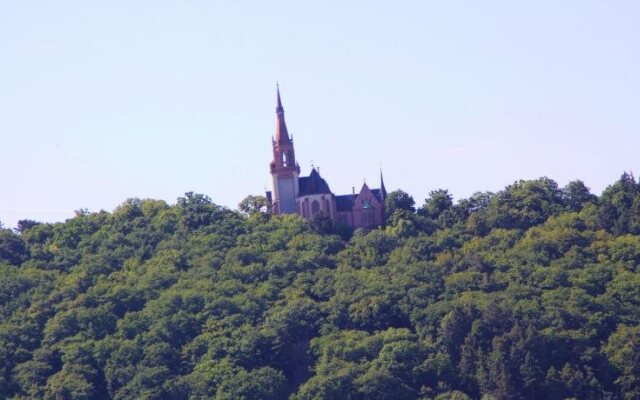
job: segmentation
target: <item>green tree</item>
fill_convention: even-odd
[[[26,231],[38,225],[40,225],[40,223],[36,221],[28,219],[18,220],[15,230],[17,233],[21,234]]]
[[[48,381],[45,390],[44,399],[49,400],[67,399],[72,400],[88,400],[96,398],[96,393],[93,385],[80,374],[62,371],[53,375]]]
[[[389,217],[393,215],[396,211],[400,210],[404,211],[415,212],[415,202],[412,196],[405,192],[401,190],[397,190],[395,191],[389,192],[384,202],[385,211],[385,215]]]
[[[9,230],[0,230],[0,262],[4,261],[13,265],[18,265],[20,264],[29,258],[29,252],[23,240],[18,236],[14,234]]]
[[[253,400],[278,400],[286,398],[287,390],[287,385],[286,380],[281,372],[269,367],[265,367],[247,372],[243,370],[239,370],[237,374],[222,382],[217,391],[215,399],[220,400],[234,400],[238,399]]]
[[[317,232],[321,234],[330,234],[334,232],[334,228],[333,223],[331,219],[328,215],[323,212],[318,212],[312,219],[310,224],[312,229]]]
[[[613,334],[609,338],[603,350],[611,363],[618,370],[618,377],[615,382],[620,387],[622,396],[626,399],[635,399],[640,397],[640,326],[629,326],[621,324]]]
[[[440,189],[429,192],[429,197],[425,198],[425,203],[420,211],[425,215],[434,220],[440,219],[443,214],[450,210],[453,206],[453,200],[452,196],[448,192],[448,190],[443,189]]]
[[[221,208],[213,204],[208,196],[191,192],[187,192],[184,197],[179,197],[177,203],[182,215],[181,222],[183,227],[189,230],[194,230],[199,228],[199,227],[212,224]]]
[[[497,194],[491,199],[491,203],[487,210],[487,214],[489,226],[496,228],[515,229],[526,229],[543,223],[550,217],[565,211],[565,204],[562,193],[556,182],[546,177],[535,180],[525,181],[523,180],[516,182]]]
[[[562,196],[569,210],[576,211],[580,211],[586,204],[595,204],[597,201],[597,196],[591,193],[589,188],[580,180],[570,181],[565,187],[562,188]]]
[[[268,205],[266,197],[259,195],[257,196],[253,195],[249,195],[240,202],[238,206],[239,211],[246,215],[249,215],[261,212],[264,213],[268,212]]]
[[[640,234],[640,186],[632,175],[625,172],[618,181],[604,190],[600,199],[600,204],[598,212],[598,220],[601,226],[607,230],[617,235],[627,233]]]

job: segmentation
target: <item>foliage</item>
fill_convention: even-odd
[[[4,230],[0,229],[0,262],[4,261],[5,262],[14,265],[18,265],[28,258],[28,251],[22,239],[8,230]]]
[[[111,213],[79,211],[65,223],[47,224],[24,220],[16,231],[0,230],[0,398],[87,399],[534,399],[636,399],[640,395],[640,186],[629,173],[596,197],[579,180],[561,188],[549,178],[514,183],[498,193],[479,193],[455,203],[447,190],[435,190],[417,211],[412,197],[402,191],[392,192],[386,202],[388,222],[385,228],[343,234],[324,217],[309,223],[294,215],[270,217],[261,212],[260,199],[251,199],[239,213],[214,204],[208,197],[189,192],[173,206],[161,201],[129,199]]]
[[[389,217],[393,216],[396,212],[415,212],[415,202],[412,196],[405,192],[401,190],[397,190],[395,191],[389,192],[384,202],[385,211],[385,215]]]
[[[238,206],[238,210],[245,215],[249,215],[254,214],[260,212],[267,212],[268,203],[267,198],[263,196],[259,196],[249,195],[240,202]]]

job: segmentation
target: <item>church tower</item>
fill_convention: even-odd
[[[295,159],[295,154],[293,140],[288,133],[285,121],[284,113],[279,90],[277,86],[276,128],[275,131],[275,136],[272,140],[273,152],[273,160],[270,165],[270,169],[272,180],[272,213],[275,215],[287,213],[296,213],[296,201],[299,191],[299,183],[298,179],[300,168]]]

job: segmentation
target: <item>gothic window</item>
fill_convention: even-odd
[[[288,157],[287,153],[283,151],[282,154],[282,160],[283,166],[287,166],[288,162]]]
[[[308,199],[305,199],[302,205],[303,211],[302,216],[303,214],[303,217],[307,218],[309,217],[308,204]]]
[[[315,199],[312,203],[311,212],[312,210],[312,215],[314,216],[318,213],[320,209],[320,205],[318,201],[316,200]]]

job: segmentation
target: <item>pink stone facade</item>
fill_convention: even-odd
[[[294,213],[299,215],[306,219],[311,220],[320,214],[328,216],[334,224],[342,224],[354,228],[371,229],[384,225],[384,201],[387,193],[381,176],[380,189],[370,189],[365,182],[359,193],[353,193],[349,195],[336,195],[332,193],[327,183],[320,175],[318,170],[313,167],[309,176],[300,177],[300,168],[296,161],[293,140],[288,133],[284,117],[284,111],[278,89],[277,94],[276,123],[276,132],[272,140],[273,160],[270,164],[272,190],[267,193],[271,213],[275,215]]]

